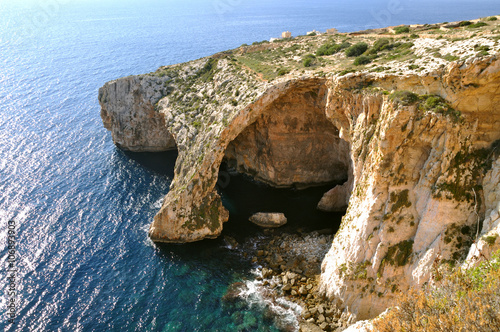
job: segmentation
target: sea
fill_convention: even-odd
[[[155,71],[159,66],[188,61],[247,44],[280,36],[283,31],[290,31],[294,36],[334,28],[342,32],[402,24],[421,24],[472,19],[500,13],[500,2],[496,0],[327,0],[140,0],[0,0],[0,331],[279,331],[288,319],[287,329],[296,329],[296,314],[301,309],[289,304],[279,315],[270,315],[261,297],[247,293],[241,301],[227,303],[222,299],[233,282],[251,283],[255,276],[255,266],[243,251],[228,245],[223,236],[231,236],[241,243],[259,237],[261,231],[248,224],[247,216],[266,203],[266,209],[289,209],[291,224],[311,230],[338,223],[340,216],[314,213],[314,206],[325,188],[315,188],[308,191],[278,190],[257,184],[239,175],[231,175],[220,191],[231,216],[220,239],[184,245],[156,245],[147,236],[148,227],[169,189],[177,153],[173,151],[162,153],[129,153],[114,147],[110,134],[102,125],[97,97],[99,89],[105,82],[125,76]]]

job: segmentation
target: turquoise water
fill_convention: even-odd
[[[96,90],[107,81],[123,76],[153,71],[160,66],[194,59],[243,44],[278,36],[287,29],[295,35],[333,27],[346,31],[404,23],[427,23],[468,19],[500,13],[499,1],[317,1],[260,1],[232,0],[195,1],[165,0],[124,1],[60,0],[0,0],[0,267],[0,278],[4,287],[0,288],[0,329],[8,331],[200,331],[277,330],[276,321],[254,302],[225,305],[221,299],[230,284],[251,277],[251,264],[242,258],[239,252],[227,249],[222,240],[179,246],[156,246],[147,239],[147,228],[169,188],[176,156],[175,152],[159,154],[129,154],[115,148],[107,131],[102,127]],[[14,280],[16,312],[14,323],[8,321],[8,252],[7,240],[9,219],[16,222],[16,264],[18,269]],[[245,218],[251,207],[228,196],[238,192],[235,182],[227,189],[225,201],[233,211],[232,221]],[[242,238],[257,230],[232,223],[228,228]],[[291,200],[306,200],[298,193],[289,193]]]

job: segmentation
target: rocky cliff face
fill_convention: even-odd
[[[447,41],[448,51],[461,50],[463,58],[450,63],[437,56],[426,60],[425,49],[439,42],[434,39],[407,44],[404,52],[411,50],[413,58],[384,63],[386,70],[376,66],[359,69],[357,73],[327,73],[335,58],[309,69],[295,69],[286,75],[269,78],[267,69],[258,72],[251,57],[256,52],[284,52],[286,59],[294,59],[292,52],[310,47],[309,39],[277,47],[242,48],[176,66],[162,67],[155,73],[121,79],[106,84],[99,92],[103,121],[119,147],[136,151],[156,151],[177,147],[179,153],[171,188],[150,228],[150,237],[157,242],[189,242],[218,236],[229,216],[215,189],[220,163],[225,160],[239,170],[276,186],[301,186],[346,181],[325,194],[317,206],[324,210],[338,210],[348,205],[342,224],[322,265],[321,290],[330,297],[341,299],[347,308],[359,318],[374,317],[390,305],[399,292],[428,281],[433,263],[461,262],[469,254],[468,263],[499,248],[500,174],[499,143],[500,133],[500,62],[497,43],[483,36],[465,41]],[[491,46],[490,55],[471,56],[477,43],[487,43]],[[320,43],[327,41],[320,36],[310,40]],[[291,61],[277,64],[291,68]]]
[[[436,262],[453,262],[464,258],[475,239],[485,215],[484,197],[489,196],[489,211],[496,207],[492,201],[497,199],[498,176],[493,160],[495,153],[493,144],[500,138],[500,109],[496,106],[499,100],[500,62],[496,57],[459,64],[454,62],[444,70],[433,75],[416,77],[384,77],[373,82],[370,89],[352,90],[355,86],[364,86],[374,78],[364,75],[340,78],[331,81],[327,115],[340,129],[342,137],[351,144],[351,156],[354,166],[354,185],[347,212],[322,267],[322,287],[329,295],[342,298],[347,306],[361,318],[375,317],[389,306],[400,291],[428,282],[432,265]],[[420,94],[439,95],[450,101],[451,108],[425,109],[430,100],[414,103],[405,99],[404,94],[393,93],[390,97],[377,93],[373,86],[387,90],[410,90]],[[492,227],[485,222],[483,232]]]
[[[257,179],[277,187],[282,187],[315,185],[333,182],[345,182],[347,179],[349,160],[348,144],[338,137],[338,130],[325,116],[325,105],[327,98],[324,80],[317,80],[317,87],[308,85],[303,88],[298,88],[278,99],[263,109],[255,122],[244,129],[228,146],[225,153],[225,157],[229,165],[242,172],[253,176]]]
[[[169,89],[165,84],[166,79],[147,77],[141,76],[123,78],[115,81],[109,82],[99,90],[99,99],[101,106],[101,116],[105,128],[111,131],[114,143],[119,147],[123,149],[138,152],[150,151],[154,152],[168,150],[176,148],[175,140],[166,127],[164,117],[155,110],[155,105],[164,95],[169,93]]]

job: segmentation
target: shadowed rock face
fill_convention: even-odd
[[[343,182],[347,179],[349,152],[349,147],[347,143],[339,138],[337,128],[325,117],[325,88],[299,93],[292,91],[266,107],[256,121],[244,129],[238,137],[230,143],[225,153],[228,165],[261,181],[276,187],[288,187],[295,186],[299,188],[308,186],[334,182]]]

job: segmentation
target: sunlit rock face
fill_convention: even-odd
[[[99,92],[103,121],[118,146],[135,151],[157,151],[176,146],[179,152],[171,188],[150,228],[149,235],[154,241],[182,243],[217,237],[229,217],[215,188],[221,161],[226,160],[238,170],[277,187],[299,187],[332,182],[332,190],[326,193],[317,207],[328,211],[348,208],[342,224],[322,265],[321,290],[328,298],[342,300],[345,306],[360,319],[374,317],[394,303],[399,294],[411,287],[417,287],[429,280],[434,262],[449,262],[469,256],[469,263],[482,252],[486,256],[499,246],[499,180],[498,141],[500,137],[500,61],[497,55],[472,58],[419,72],[338,74],[318,75],[295,72],[270,82],[248,74],[243,67],[235,68],[234,54],[219,54],[212,57],[161,69],[158,73],[117,80],[106,84]],[[426,95],[441,96],[452,109],[432,107]],[[412,96],[410,103],[398,97],[398,92]],[[478,244],[469,251],[474,240]]]
[[[313,90],[297,89],[291,89],[287,94],[265,107],[256,121],[244,129],[238,137],[228,145],[225,155],[229,165],[241,172],[248,174],[261,181],[277,187],[303,187],[333,182],[345,182],[347,178],[349,159],[349,147],[347,143],[339,138],[337,128],[325,117],[326,88],[322,87]]]
[[[434,264],[460,262],[469,254],[469,262],[481,254],[488,256],[492,250],[499,247],[498,189],[500,174],[498,159],[500,132],[500,60],[496,56],[488,58],[473,59],[460,63],[451,63],[444,69],[427,75],[405,76],[347,75],[330,81],[326,115],[340,131],[340,137],[350,143],[353,166],[353,184],[346,215],[329,251],[322,264],[321,288],[329,297],[342,299],[346,307],[360,319],[375,317],[393,303],[399,295],[410,287],[418,287],[429,280]],[[434,99],[429,99],[428,95],[437,95],[446,99],[452,108],[428,108]],[[410,95],[418,102],[405,102],[396,96]],[[386,93],[377,93],[380,88]],[[479,240],[479,245],[470,246]]]
[[[155,152],[176,149],[176,144],[172,135],[166,126],[164,116],[155,111],[155,104],[169,91],[164,85],[165,79],[160,78],[144,79],[140,76],[132,76],[109,82],[99,90],[99,100],[101,107],[101,118],[106,129],[110,130],[114,143],[122,149],[137,152]]]

